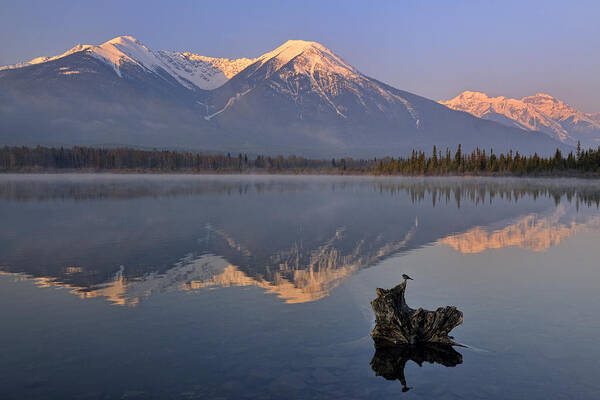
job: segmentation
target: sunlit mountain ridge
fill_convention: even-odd
[[[600,113],[590,114],[583,113],[566,103],[550,95],[540,93],[520,99],[508,98],[503,96],[491,97],[484,93],[479,92],[465,91],[454,98],[440,103],[459,111],[464,111],[481,118],[492,120],[507,125],[533,131],[541,131],[562,142],[575,146],[579,141],[584,148],[591,147],[596,148],[600,143]]]
[[[600,232],[600,217],[596,217],[583,221],[569,220],[562,222],[561,217],[565,215],[565,208],[561,206],[552,215],[543,217],[536,214],[530,214],[501,229],[489,230],[478,226],[466,232],[448,236],[440,240],[439,243],[449,246],[464,254],[476,254],[492,249],[499,249],[509,247],[517,247],[537,252],[541,252],[559,244],[566,239],[585,231]]]

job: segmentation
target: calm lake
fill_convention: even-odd
[[[75,175],[0,175],[0,397],[4,399],[372,399],[596,399],[600,398],[600,182],[591,180],[552,180],[449,178],[422,179],[351,177],[213,176],[79,174]],[[414,309],[456,305],[464,314],[464,323],[450,333],[463,345],[452,358],[400,359],[375,351],[370,333],[375,321],[370,305],[377,287],[390,288],[401,282],[403,273],[410,275],[406,300]]]

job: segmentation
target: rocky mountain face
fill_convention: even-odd
[[[513,126],[532,131],[540,131],[561,142],[574,146],[579,141],[584,147],[597,147],[600,143],[600,113],[586,114],[559,100],[547,94],[538,94],[520,99],[507,98],[503,96],[497,97],[490,97],[484,93],[478,92],[465,91],[453,99],[439,102],[455,110],[464,111],[478,117],[498,122],[509,126]]]
[[[430,151],[432,147],[455,149],[460,142],[467,151],[477,146],[498,151],[518,150],[523,153],[549,154],[559,147],[568,148],[562,143],[518,124],[510,127],[450,109],[434,101],[397,89],[366,76],[320,43],[292,40],[257,58],[224,59],[207,57],[187,52],[153,51],[132,37],[122,36],[100,45],[78,45],[59,56],[37,58],[27,62],[0,68],[0,144],[84,145],[152,147],[196,150],[300,155],[318,157],[405,155],[414,149]]]

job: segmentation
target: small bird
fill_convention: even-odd
[[[402,274],[403,279],[406,280],[414,280],[407,275],[407,274]]]

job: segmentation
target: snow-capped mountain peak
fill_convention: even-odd
[[[128,35],[123,35],[114,38],[106,42],[105,43],[105,44],[109,44],[125,46],[134,46],[136,45],[143,46],[143,44],[133,37]]]
[[[129,62],[146,69],[153,70],[160,66],[160,62],[156,59],[148,48],[136,39],[130,36],[119,36],[99,45],[78,44],[67,51],[59,55],[51,57],[38,57],[27,62],[1,67],[0,70],[19,68],[56,60],[71,55],[75,53],[84,52],[101,60],[111,65],[119,76],[121,75],[119,68],[124,62]]]
[[[491,97],[482,92],[466,91],[447,101],[440,101],[441,104],[453,109],[467,112],[478,117],[496,121],[511,126],[516,126],[527,130],[543,132],[567,144],[574,145],[579,141],[585,145],[598,145],[600,141],[600,119],[594,114],[585,114],[566,103],[548,94],[540,93],[520,99],[508,98],[503,96]]]
[[[292,59],[308,50],[316,50],[327,53],[335,57],[332,52],[319,43],[310,41],[298,40],[289,40],[275,49],[262,55],[258,60],[267,60],[275,58],[280,62],[284,64],[288,62]]]
[[[146,69],[153,71],[162,66],[160,60],[143,44],[131,36],[119,36],[98,46],[91,46],[85,50],[91,55],[101,59],[112,65],[118,75],[121,75],[119,67],[126,62],[134,64]]]
[[[20,68],[38,64],[55,60],[65,57],[71,54],[83,51],[91,47],[90,45],[78,44],[77,45],[68,50],[62,54],[50,57],[42,56],[34,58],[29,61],[25,62],[20,62],[12,65],[0,66],[0,71],[4,70]]]
[[[587,119],[588,117],[568,104],[548,94],[538,93],[533,96],[525,97],[521,99],[522,102],[532,105],[541,112],[555,120],[563,120],[572,116],[574,116],[579,119]]]
[[[313,41],[295,40],[289,40],[282,45],[258,58],[261,66],[269,62],[272,66],[272,72],[276,71],[297,57],[301,59],[304,69],[315,70],[322,70],[346,76],[352,75],[356,76],[361,75],[355,68],[348,64],[330,50],[321,44]]]

